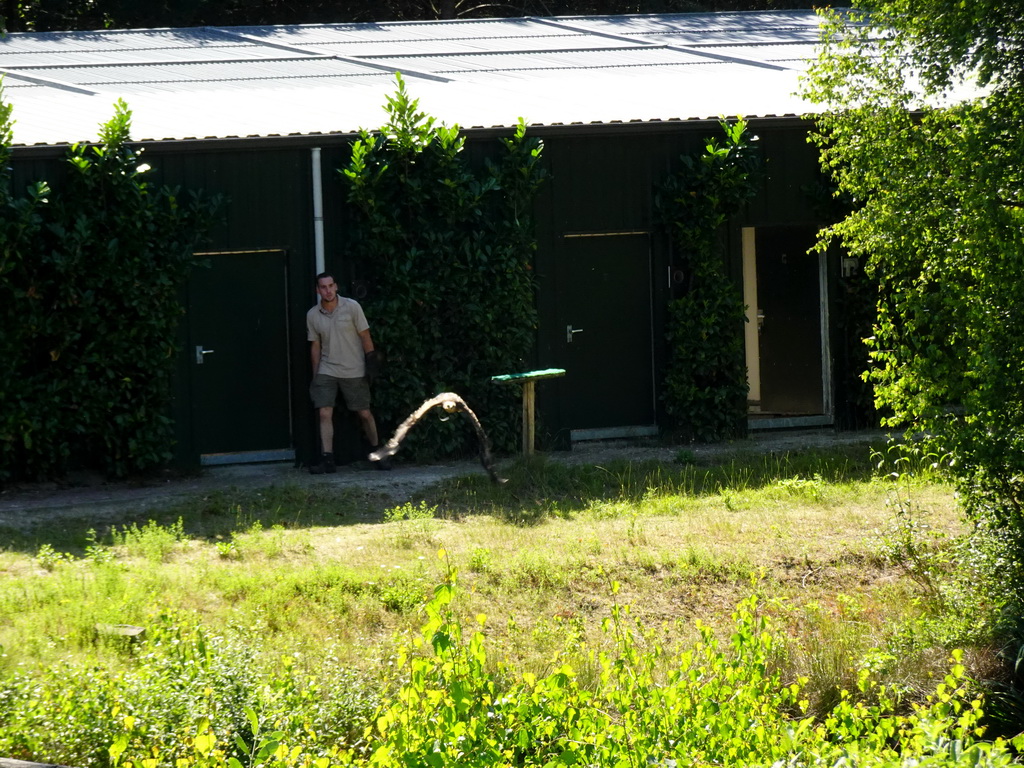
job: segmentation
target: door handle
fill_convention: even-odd
[[[195,346],[195,361],[197,365],[202,365],[204,361],[204,356],[210,354],[214,353],[214,350],[206,350],[200,345]]]
[[[583,329],[574,329],[571,324],[567,325],[566,332],[566,339],[567,343],[572,343],[574,334],[582,332]]]

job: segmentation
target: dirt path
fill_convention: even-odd
[[[335,475],[312,476],[305,470],[286,463],[209,467],[196,476],[141,483],[107,483],[85,476],[74,477],[66,487],[51,483],[17,486],[0,492],[0,529],[27,530],[69,519],[87,518],[97,523],[115,520],[128,511],[135,513],[170,505],[179,500],[220,490],[247,486],[255,488],[277,485],[300,485],[327,484],[339,487],[357,487],[387,494],[399,503],[432,484],[444,479],[484,472],[477,460],[423,465],[398,464],[391,473],[343,465]],[[738,452],[770,453],[884,439],[884,432],[870,431],[836,433],[830,430],[755,433],[750,439],[708,445],[668,446],[655,442],[614,440],[579,443],[571,451],[546,453],[548,460],[567,464],[600,463],[618,459],[674,461],[681,450],[689,450],[699,461]],[[499,472],[511,461],[507,459],[498,463]]]

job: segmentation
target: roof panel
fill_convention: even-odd
[[[56,56],[79,51],[147,50],[177,48],[194,48],[212,44],[231,44],[232,40],[219,31],[209,28],[187,28],[183,29],[150,29],[140,30],[55,32],[33,33],[10,33],[0,38],[0,56],[25,52],[42,51]]]
[[[269,80],[287,81],[372,75],[365,67],[333,58],[319,58],[301,59],[292,58],[233,62],[157,63],[141,66],[41,67],[19,69],[14,74],[18,75],[58,79],[64,82],[86,87],[104,88],[130,93],[138,88],[160,83],[176,86],[176,90],[187,92],[210,86],[232,89],[239,83],[249,83],[258,88]]]
[[[280,49],[226,35],[216,30],[189,29],[185,30],[144,30],[121,32],[44,33],[36,34],[14,33],[0,39],[0,69],[28,67],[105,64],[146,64],[179,61],[197,61],[263,59],[282,56]]]
[[[620,47],[589,50],[579,50],[489,53],[473,55],[420,56],[411,61],[405,57],[374,57],[375,63],[388,65],[398,70],[410,65],[418,70],[447,75],[479,71],[515,72],[529,70],[585,70],[633,67],[671,66],[707,63],[708,59],[698,54],[685,53],[657,47]]]
[[[781,44],[738,46],[717,46],[699,49],[710,55],[749,61],[776,62],[786,62],[800,65],[804,62],[814,58],[817,52],[817,45],[806,43],[794,43],[792,44]]]
[[[704,13],[682,14],[657,14],[579,17],[562,17],[559,21],[568,26],[594,33],[642,36],[661,34],[716,34],[730,33],[740,39],[759,34],[774,34],[778,36],[786,36],[799,29],[814,30],[819,27],[819,18],[811,11],[793,11]]]
[[[432,39],[387,40],[375,39],[356,41],[330,41],[308,46],[309,51],[334,55],[366,57],[398,55],[437,55],[490,52],[527,52],[537,50],[589,49],[607,47],[610,42],[605,38],[590,36],[580,33],[566,33],[502,38],[474,38],[463,40],[446,38]]]
[[[346,133],[380,125],[386,117],[382,104],[395,92],[394,71],[403,71],[410,93],[439,121],[470,127],[513,126],[521,116],[530,124],[553,124],[716,119],[723,114],[748,116],[803,113],[812,107],[794,96],[805,60],[813,56],[819,19],[810,11],[539,18],[54,33],[16,33],[0,39],[0,73],[6,72],[5,95],[15,108],[15,141],[26,144],[86,141],[112,113],[115,100],[125,98],[133,112],[133,135],[140,139]]]
[[[249,40],[263,40],[320,53],[347,56],[390,55],[396,53],[416,53],[437,54],[483,51],[505,51],[600,47],[608,44],[602,37],[525,19],[502,19],[447,22],[412,22],[366,25],[331,25],[272,27],[238,27],[222,29],[226,33],[239,35]]]
[[[29,67],[46,67],[108,65],[143,65],[195,61],[222,61],[271,59],[281,57],[281,51],[254,45],[242,45],[225,46],[189,47],[137,50],[125,49],[95,50],[76,50],[62,53],[57,57],[47,51],[34,51],[15,54],[0,52],[0,69],[19,69]]]
[[[665,45],[693,47],[736,46],[745,46],[763,44],[817,43],[821,34],[815,29],[800,27],[789,30],[783,35],[781,30],[759,30],[746,34],[731,30],[712,30],[696,33],[689,31],[668,31],[645,35],[643,39]]]
[[[232,27],[219,29],[255,37],[272,38],[276,41],[296,45],[312,45],[329,43],[370,41],[399,43],[413,41],[440,40],[455,40],[459,41],[505,39],[551,34],[553,30],[543,22],[529,18],[511,18],[445,21],[383,22],[384,23],[293,25],[266,27]]]

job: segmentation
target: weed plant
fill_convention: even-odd
[[[185,538],[182,518],[179,517],[177,521],[167,526],[162,526],[151,520],[141,528],[136,522],[119,529],[115,526],[112,530],[111,535],[115,547],[123,547],[129,555],[140,556],[152,562],[163,562],[174,552]]]
[[[196,724],[204,719],[215,724],[226,745],[224,759],[245,756],[244,740],[260,735],[251,730],[247,712],[256,709],[296,736],[330,730],[333,740],[350,740],[378,700],[362,681],[345,670],[329,652],[316,660],[317,676],[310,676],[294,656],[259,660],[241,626],[227,635],[212,635],[184,616],[165,614],[148,620],[145,642],[119,649],[125,661],[101,666],[71,661],[30,674],[22,670],[0,683],[0,753],[21,759],[51,755],[55,761],[84,768],[117,764],[117,744],[131,742],[131,753],[140,765],[174,765],[179,758],[189,763],[196,747]]]

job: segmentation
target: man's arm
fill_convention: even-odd
[[[313,377],[317,374],[321,356],[321,343],[318,339],[310,342],[310,352]]]
[[[365,356],[365,372],[364,374],[371,384],[375,381],[380,371],[380,362],[376,353],[370,333],[369,329],[359,332]]]
[[[363,346],[364,354],[374,351],[374,346],[369,329],[368,328],[358,333]]]

